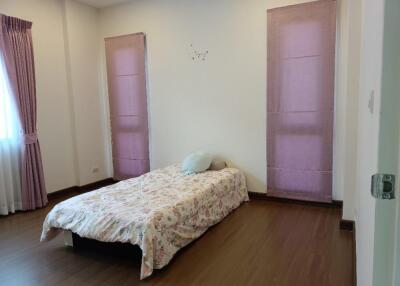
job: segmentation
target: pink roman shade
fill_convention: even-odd
[[[336,26],[335,1],[326,0],[268,10],[268,84],[267,107],[267,174],[268,196],[305,200],[328,202],[332,200],[332,168],[333,146],[335,48],[335,32]]]
[[[118,180],[139,176],[149,171],[149,154],[148,121],[145,66],[145,37],[143,33],[110,38],[106,39],[107,74],[108,78],[109,97],[112,139],[112,150],[113,156],[114,178]]]

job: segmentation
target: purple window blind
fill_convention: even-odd
[[[335,55],[336,3],[331,0],[326,0],[268,10],[268,80],[267,111],[267,177],[268,195],[278,197],[312,201],[329,202],[332,198],[333,121],[334,115],[334,89]]]
[[[145,65],[145,37],[143,33],[111,38],[106,38],[106,48],[107,71],[109,94],[111,126],[114,175],[114,179],[121,180],[139,176],[149,171],[149,153],[148,122]]]

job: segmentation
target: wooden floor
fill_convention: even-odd
[[[198,240],[179,252],[167,267],[154,273],[151,278],[139,282],[140,256],[134,254],[128,258],[114,255],[108,251],[102,251],[86,249],[73,249],[64,247],[61,235],[49,243],[38,243],[44,218],[56,201],[53,201],[47,208],[32,212],[18,214],[0,218],[0,285],[34,286],[39,285],[167,285],[175,286],[202,285],[258,285],[323,286],[336,285],[343,286],[352,285],[354,266],[352,260],[353,243],[351,232],[339,230],[340,209],[295,205],[276,202],[252,201],[243,205],[219,224],[212,228]]]

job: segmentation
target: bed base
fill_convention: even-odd
[[[64,233],[64,245],[68,247],[73,247],[74,245],[73,235],[71,231],[65,231],[67,230],[63,231]]]
[[[142,252],[138,246],[127,243],[111,242],[102,242],[95,240],[80,237],[80,236],[70,231],[65,230],[63,234],[64,234],[64,243],[66,247],[72,247],[78,251],[84,251],[93,252],[98,254],[109,255],[114,257],[127,258],[131,261],[135,261],[140,266],[141,261],[142,257]]]

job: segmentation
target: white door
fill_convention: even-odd
[[[400,265],[395,263],[400,252],[397,246],[399,227],[399,215],[398,208],[399,194],[397,186],[397,195],[395,200],[379,200],[371,197],[371,176],[376,173],[396,174],[399,181],[399,163],[400,89],[400,17],[400,0],[379,1],[375,0],[363,0],[363,25],[360,85],[358,155],[358,200],[356,224],[357,246],[357,272],[358,286],[387,286],[400,285],[399,274]]]

